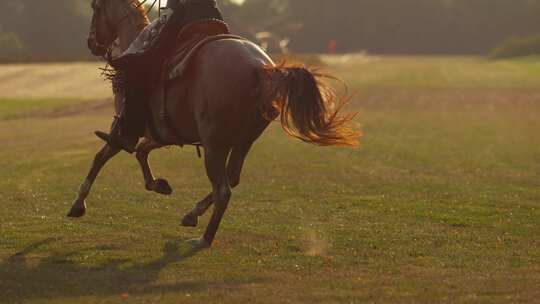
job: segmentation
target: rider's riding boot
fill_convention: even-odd
[[[136,146],[138,142],[139,137],[126,130],[124,118],[120,117],[116,117],[111,128],[110,134],[100,131],[96,131],[95,133],[98,137],[106,142],[111,146],[122,149],[129,153],[134,153],[136,150]]]
[[[139,137],[143,136],[146,128],[146,113],[148,112],[145,106],[145,100],[147,100],[147,88],[145,74],[140,74],[135,71],[128,71],[125,79],[126,85],[125,98],[123,102],[123,107],[118,118],[116,117],[112,126],[110,134],[97,131],[96,135],[114,147],[122,149],[130,153],[135,152]]]

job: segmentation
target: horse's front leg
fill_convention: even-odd
[[[105,145],[96,155],[91,168],[85,180],[81,185],[79,189],[78,194],[68,215],[70,217],[81,217],[85,215],[86,209],[86,204],[85,200],[90,192],[92,186],[100,171],[107,162],[109,160],[114,156],[120,152],[120,149]]]
[[[173,191],[168,182],[164,179],[156,179],[153,175],[150,167],[148,161],[148,157],[150,152],[158,148],[161,148],[162,146],[148,139],[143,139],[139,144],[137,148],[136,157],[141,167],[141,168],[145,182],[145,186],[146,190],[155,192],[160,194],[167,195],[171,195]]]

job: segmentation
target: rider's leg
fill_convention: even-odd
[[[110,134],[99,131],[95,132],[97,136],[110,144],[111,146],[119,148],[131,153],[135,152],[139,137],[144,135],[146,124],[145,112],[146,88],[147,84],[140,74],[144,73],[128,73],[134,75],[126,78],[126,98],[123,109],[113,125]]]

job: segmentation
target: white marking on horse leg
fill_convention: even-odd
[[[80,185],[78,193],[78,198],[79,200],[82,199],[84,200],[88,195],[90,191],[92,184],[92,182],[87,179]]]

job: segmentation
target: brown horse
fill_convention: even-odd
[[[212,186],[212,192],[194,207],[182,220],[183,226],[196,226],[199,218],[214,203],[214,209],[204,236],[189,242],[197,248],[205,248],[211,245],[230,199],[231,189],[238,185],[244,160],[254,142],[263,132],[272,120],[280,116],[281,125],[288,134],[309,143],[324,146],[356,146],[359,132],[346,126],[355,115],[338,115],[344,103],[336,100],[319,79],[319,75],[303,67],[277,66],[256,44],[240,39],[224,39],[208,43],[197,54],[187,76],[166,83],[166,101],[174,127],[180,133],[174,144],[180,145],[199,141],[204,149],[206,171]],[[102,55],[115,41],[119,42],[120,51],[124,51],[149,21],[137,0],[93,0],[92,5],[94,12],[89,41],[89,47],[94,55]],[[84,216],[86,209],[85,200],[100,170],[108,160],[120,151],[107,144],[96,156],[90,172],[81,187],[69,215],[73,217]],[[171,190],[166,181],[154,178],[148,164],[149,151],[162,147],[147,131],[147,136],[138,144],[136,156],[140,163],[148,190],[170,195]],[[159,120],[160,107],[151,102],[151,114],[155,120]],[[160,137],[170,140],[176,139],[166,130],[160,130]],[[116,93],[115,101],[117,112],[123,99]]]

